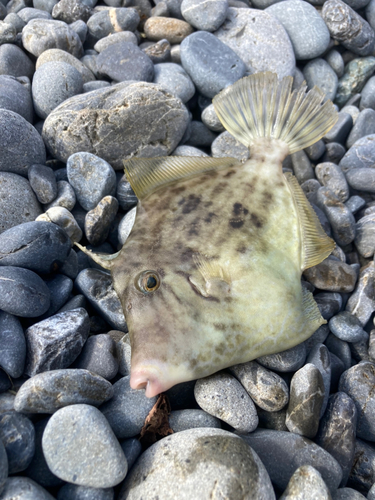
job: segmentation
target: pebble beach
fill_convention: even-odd
[[[0,0],[0,500],[375,500],[375,0]],[[283,170],[294,174],[326,232],[337,244],[329,258],[303,272],[302,286],[312,293],[326,322],[306,341],[290,349],[232,367],[205,378],[176,385],[160,397],[145,398],[144,390],[130,389],[131,349],[127,324],[109,272],[74,245],[78,243],[98,253],[113,254],[122,248],[132,230],[138,200],[123,171],[123,161],[135,157],[185,156],[248,159],[251,152],[224,129],[211,101],[219,92],[245,76],[264,71],[294,77],[293,88],[318,86],[337,107],[338,121],[322,140],[285,158]]]

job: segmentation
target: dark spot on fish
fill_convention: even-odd
[[[182,198],[178,201],[178,205],[181,205],[185,203],[185,198],[184,197]]]
[[[188,233],[189,236],[198,236],[199,234],[198,228],[194,225],[190,226]]]
[[[233,206],[233,212],[235,216],[239,216],[243,214],[246,215],[249,213],[248,209],[242,206],[242,204],[238,202],[235,202]]]
[[[206,208],[210,207],[213,203],[212,201],[208,201],[206,202],[205,202],[203,206]]]
[[[237,172],[233,169],[234,170],[230,170],[222,177],[226,178],[228,178]]]
[[[225,182],[219,182],[216,187],[213,189],[212,194],[217,195],[221,193],[227,188],[228,184]]]
[[[201,200],[201,197],[193,194],[190,194],[185,202],[182,211],[185,215],[186,214],[190,213],[197,208]]]
[[[204,222],[209,223],[211,223],[213,218],[217,216],[216,215],[214,212],[209,212],[206,217],[205,216]]]
[[[225,331],[226,329],[226,325],[223,323],[214,323],[213,325],[215,329],[222,331]]]
[[[174,194],[179,194],[185,191],[186,189],[186,187],[184,186],[176,186],[172,188],[170,188],[170,192]]]
[[[250,216],[251,221],[257,228],[261,228],[263,225],[260,219],[257,214],[253,213]]]
[[[243,254],[246,253],[247,249],[248,248],[244,245],[240,245],[236,250],[238,250],[236,251]]]
[[[271,203],[273,201],[274,197],[272,193],[268,191],[263,191],[262,193],[262,197],[266,202]]]
[[[233,297],[229,296],[225,296],[227,297],[224,297],[224,301],[228,303],[231,303],[233,301]],[[228,311],[229,313],[229,310]]]
[[[235,229],[237,229],[241,228],[244,224],[244,220],[238,218],[234,218],[229,220],[230,225]]]
[[[189,362],[190,368],[193,369],[195,368],[198,362],[197,359],[193,358],[195,359],[190,359]]]

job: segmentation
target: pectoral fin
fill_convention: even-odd
[[[114,254],[104,254],[95,253],[83,246],[76,242],[75,243],[75,244],[81,251],[87,255],[95,262],[104,268],[104,269],[111,270],[113,264],[113,260],[117,258],[119,256],[120,252],[121,251],[119,251]]]
[[[189,280],[200,294],[205,297],[214,297],[218,298],[229,293],[231,284],[231,279],[228,267],[220,264],[217,260],[209,258],[199,253],[194,253],[193,259],[196,266],[197,272],[188,278]]]
[[[320,311],[315,300],[314,299],[312,294],[308,290],[303,287],[302,290],[302,304],[304,315],[306,319],[311,325],[315,327],[315,330],[319,328],[322,324],[326,324],[327,322],[321,315]]]

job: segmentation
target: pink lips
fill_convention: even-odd
[[[131,370],[131,375],[130,384],[131,388],[137,390],[145,388],[145,393],[146,397],[151,398],[169,389],[173,384],[167,384],[162,381],[160,370],[156,367],[151,365],[150,367],[136,368]]]

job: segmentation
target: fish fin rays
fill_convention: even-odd
[[[316,265],[328,257],[335,247],[334,241],[326,235],[315,212],[308,201],[295,176],[290,173],[285,173],[284,175],[292,193],[295,203],[299,218],[302,239],[301,252],[301,271]]]
[[[303,313],[307,321],[318,329],[322,324],[326,324],[327,322],[321,315],[320,311],[316,302],[313,297],[312,293],[307,290],[306,288],[302,287],[302,303]]]
[[[290,154],[313,144],[326,134],[337,121],[338,114],[331,101],[323,102],[325,94],[316,86],[306,94],[307,87],[304,82],[300,88],[292,92],[293,77],[288,76],[279,81],[276,74],[269,72],[262,72],[241,79],[231,86],[221,91],[213,100],[215,110],[220,120],[224,126],[235,138],[246,146],[251,147],[258,138],[263,137],[271,139],[278,139],[288,145]]]
[[[95,253],[85,247],[81,245],[77,242],[75,242],[75,244],[81,251],[87,255],[95,262],[104,268],[108,270],[111,270],[113,264],[113,260],[117,258],[119,256],[120,252],[121,251],[119,251],[114,254]]]
[[[211,171],[232,167],[240,164],[239,160],[232,158],[192,157],[183,157],[174,156],[170,157],[142,158],[134,158],[124,161],[124,167],[127,179],[130,183],[132,188],[139,199],[143,199],[160,187],[175,181],[202,174]]]
[[[197,252],[193,254],[193,260],[196,266],[198,273],[194,276],[190,276],[189,280],[196,288],[203,297],[227,295],[230,291],[231,284],[232,282],[228,266],[222,266],[217,260],[207,257]]]

